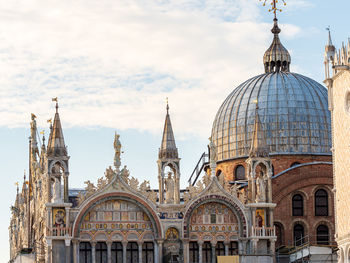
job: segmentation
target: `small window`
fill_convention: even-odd
[[[241,180],[245,180],[245,170],[244,166],[240,165],[238,165],[235,169],[235,179],[236,181]]]
[[[317,228],[317,244],[325,245],[329,245],[329,230],[327,226],[325,225],[319,225]]]
[[[229,255],[238,255],[238,242],[232,241],[230,243],[229,251]]]
[[[303,216],[303,197],[299,194],[295,194],[292,199],[292,212],[293,216]]]
[[[303,244],[304,242],[304,227],[300,224],[296,224],[293,229],[294,238],[294,242],[295,246],[299,246]]]
[[[315,216],[328,216],[328,196],[327,192],[323,189],[320,189],[316,191],[315,196]]]
[[[216,214],[211,214],[211,223],[214,224],[216,223]]]

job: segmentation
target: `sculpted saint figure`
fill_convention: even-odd
[[[173,180],[171,172],[168,173],[168,177],[169,178],[165,179],[165,186],[166,194],[165,203],[169,204],[173,204],[174,202],[174,180]]]
[[[53,191],[52,196],[52,202],[57,203],[57,202],[61,202],[62,201],[61,198],[61,184],[58,178],[56,177],[54,177]]]
[[[256,190],[257,188],[256,195],[256,202],[265,202],[266,200],[266,187],[264,178],[262,170],[256,180]]]
[[[210,142],[209,146],[210,152],[210,164],[214,164],[215,166],[216,162],[216,148],[214,142],[213,142],[211,137],[209,138]]]
[[[119,139],[120,135],[116,133],[115,132],[114,147],[115,151],[114,164],[118,171],[121,164],[121,157],[120,159],[121,153],[121,144]]]

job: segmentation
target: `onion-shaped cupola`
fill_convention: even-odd
[[[272,42],[269,48],[265,52],[263,60],[265,69],[265,73],[282,72],[289,72],[290,70],[291,57],[287,49],[282,45],[280,40],[279,38],[279,34],[281,31],[279,27],[278,28],[277,18],[274,18],[274,25],[271,31],[274,35],[273,41]]]

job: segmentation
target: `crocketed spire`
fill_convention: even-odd
[[[266,143],[266,139],[264,135],[264,132],[261,126],[261,123],[259,118],[258,109],[259,109],[258,105],[258,101],[257,100],[253,102],[256,103],[255,116],[254,127],[253,138],[252,136],[251,146],[249,154],[250,157],[267,157],[269,153],[268,147],[267,147]]]
[[[269,48],[265,52],[263,60],[265,69],[265,73],[270,73],[282,71],[283,72],[289,72],[290,70],[291,57],[288,51],[281,43],[278,35],[281,31],[279,27],[278,28],[277,18],[275,17],[273,21],[274,21],[274,25],[271,31],[274,35],[274,37],[272,43]]]
[[[166,108],[167,112],[165,122],[163,133],[163,136],[160,149],[159,150],[159,158],[178,158],[178,151],[176,147],[174,135],[170,119],[169,110],[169,106],[167,102],[167,106]]]
[[[47,152],[48,156],[66,156],[67,154],[67,150],[64,141],[63,133],[62,129],[59,115],[58,110],[58,104],[56,100],[56,111],[52,128],[51,129],[50,136],[49,136]]]

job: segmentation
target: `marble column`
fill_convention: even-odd
[[[138,263],[142,263],[142,250],[143,242],[138,242],[138,251],[139,259]],[[146,261],[145,263],[147,263]]]
[[[216,263],[216,242],[211,242],[212,257],[212,263]]]
[[[158,262],[161,263],[162,263],[163,257],[163,244],[164,240],[159,239],[158,241],[157,239],[158,247],[158,254],[159,258]]]
[[[225,243],[224,241],[225,251],[225,256],[228,256],[229,254],[229,247],[230,243],[231,242],[227,241]]]
[[[126,263],[126,258],[127,250],[127,246],[128,242],[127,241],[123,241],[122,243],[123,249],[123,263]]]
[[[75,240],[71,241],[73,242],[73,262],[75,263],[79,263],[79,240]]]
[[[96,254],[95,250],[96,242],[91,242],[92,257],[92,263],[96,263]]]
[[[107,263],[111,263],[112,261],[111,253],[112,241],[108,241],[106,242],[107,246]]]
[[[154,243],[154,263],[159,263],[159,256],[158,249],[158,245],[156,241],[152,242]]]
[[[65,247],[66,253],[66,263],[71,263],[71,246],[67,246]]]
[[[183,240],[184,251],[183,255],[184,253],[183,257],[184,255],[184,263],[189,263],[189,241],[187,240]]]
[[[199,241],[198,243],[199,251],[199,263],[202,263],[202,249],[203,241]]]

